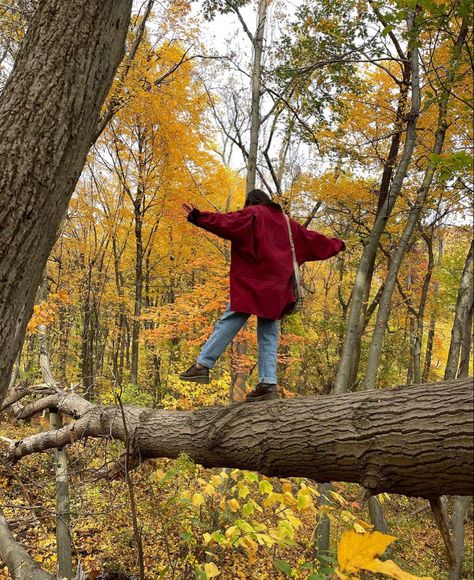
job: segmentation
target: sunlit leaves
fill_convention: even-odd
[[[385,550],[396,538],[379,532],[362,533],[358,533],[351,531],[345,531],[341,536],[338,548],[338,558],[339,568],[336,572],[340,578],[345,580],[351,578],[348,574],[356,574],[363,571],[369,571],[383,574],[398,580],[430,580],[429,578],[414,576],[402,570],[391,560],[380,561],[377,556],[382,555]]]

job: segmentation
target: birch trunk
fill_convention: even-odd
[[[0,362],[0,405],[3,400],[16,356],[24,337],[26,325],[31,315],[35,296],[47,258],[55,241],[57,231],[83,166],[97,127],[101,108],[123,54],[131,9],[131,0],[82,0],[72,3],[59,0],[45,0],[39,4],[0,100],[0,190],[2,194],[0,205]]]
[[[56,449],[54,455],[54,460],[56,480],[56,523],[57,569],[58,577],[70,579],[73,575],[72,564],[72,551],[70,521],[70,509],[69,492],[68,469],[67,457],[65,449]],[[50,426],[52,430],[60,429],[62,425],[59,414],[55,408],[50,408],[49,413]]]

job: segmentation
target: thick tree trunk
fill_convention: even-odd
[[[97,127],[100,111],[123,53],[131,9],[131,0],[82,0],[72,3],[59,0],[45,0],[39,4],[0,100],[0,189],[2,193],[0,205],[0,320],[0,404],[4,397],[13,364],[23,339],[27,322],[31,315],[35,296],[47,258],[56,238],[56,233],[82,168]]]
[[[255,403],[238,403],[227,407],[202,409],[194,412],[156,410],[129,406],[123,408],[133,451],[140,458],[176,457],[183,452],[205,467],[233,467],[258,471],[266,475],[306,477],[318,482],[345,481],[358,483],[374,494],[388,492],[411,496],[432,497],[444,494],[471,495],[473,491],[473,386],[471,378],[438,383],[322,397],[297,398]],[[25,408],[20,416],[24,418],[53,405],[79,419],[55,432],[44,432],[13,443],[9,448],[8,457],[15,460],[32,453],[63,446],[88,436],[106,436],[125,441],[123,421],[116,408],[94,405],[73,394],[49,396]]]

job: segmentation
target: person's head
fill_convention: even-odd
[[[280,211],[283,211],[280,205],[272,201],[269,195],[262,190],[258,189],[254,189],[247,193],[245,204],[244,208],[252,205],[256,205],[263,204],[271,206]]]

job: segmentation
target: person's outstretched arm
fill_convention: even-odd
[[[251,225],[254,219],[254,213],[247,208],[237,211],[224,213],[220,213],[201,211],[196,208],[191,208],[187,217],[188,221],[222,238],[234,241],[244,240],[251,230]],[[184,206],[186,210],[191,206]]]
[[[315,231],[309,230],[295,221],[291,219],[293,238],[294,238],[295,250],[298,262],[301,264],[307,261],[324,260],[331,258],[346,248],[345,242],[337,238],[330,238]]]

